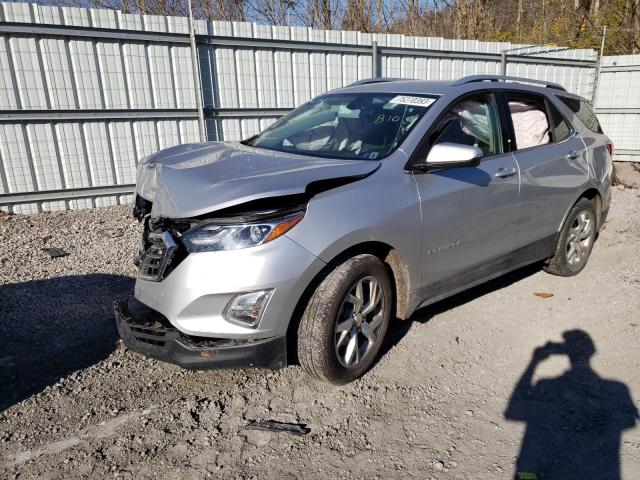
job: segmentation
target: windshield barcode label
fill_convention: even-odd
[[[425,107],[429,106],[436,101],[432,98],[412,96],[402,95],[398,95],[389,101],[389,103],[401,104],[408,105]]]

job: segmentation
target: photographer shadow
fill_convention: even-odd
[[[638,413],[626,385],[620,382],[601,378],[590,366],[590,360],[596,349],[591,337],[581,329],[563,332],[564,343],[559,344],[550,342],[535,350],[531,361],[514,389],[505,414],[505,419],[526,422],[526,428],[516,466],[515,478],[519,480],[578,480],[593,479],[620,480],[620,447],[622,432],[635,426]],[[537,365],[552,355],[567,355],[572,368],[559,377],[542,379],[533,385],[533,378]]]

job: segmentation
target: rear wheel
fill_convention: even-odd
[[[582,197],[574,206],[567,217],[559,236],[554,256],[550,258],[545,270],[550,273],[562,276],[572,276],[577,274],[585,267],[593,247],[597,231],[597,217],[592,201]]]
[[[375,362],[388,327],[391,313],[392,301],[391,283],[386,269],[381,260],[372,255],[358,255],[341,264],[322,281],[311,297],[301,319],[298,331],[298,357],[303,368],[312,376],[336,384],[347,383],[363,375]]]

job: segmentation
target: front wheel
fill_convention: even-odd
[[[585,267],[595,242],[597,230],[597,216],[592,202],[585,198],[581,198],[570,211],[561,230],[553,257],[550,258],[544,269],[550,273],[561,276],[572,276],[577,274]]]
[[[345,384],[363,375],[375,362],[389,325],[392,307],[392,288],[387,270],[380,259],[372,255],[365,255],[354,256],[337,267],[321,282],[311,297],[302,316],[298,331],[298,357],[303,368],[312,376],[336,384]]]

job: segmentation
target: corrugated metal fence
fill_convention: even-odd
[[[0,3],[0,204],[19,213],[114,204],[130,201],[137,161],[150,153],[172,145],[199,140],[195,89],[197,82],[192,69],[188,22],[186,18],[129,15],[111,10],[53,7],[22,3]],[[375,76],[433,79],[454,79],[468,74],[500,74],[501,51],[509,48],[507,74],[557,82],[589,99],[593,92],[597,58],[594,50],[569,50],[519,46],[507,43],[460,40],[260,25],[250,23],[197,21],[195,26],[208,140],[236,140],[253,135],[290,109],[323,92],[359,80]]]
[[[596,101],[596,111],[606,133],[612,138],[615,148],[615,159],[623,161],[640,161],[640,55],[627,55],[623,56],[607,56],[603,57]]]

